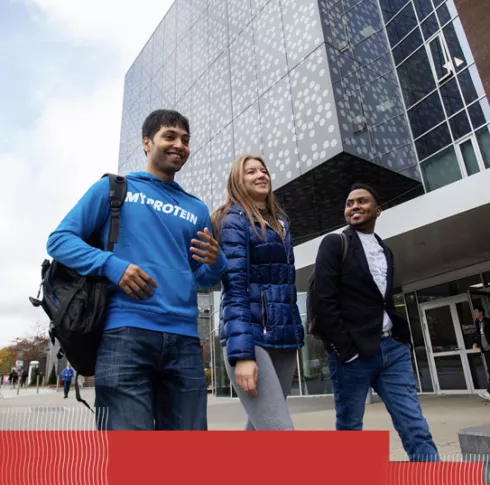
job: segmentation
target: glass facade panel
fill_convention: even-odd
[[[438,151],[447,146],[452,142],[451,137],[447,123],[444,123],[416,141],[416,148],[420,160],[423,160]]]
[[[417,26],[417,19],[411,3],[409,3],[387,26],[388,37],[390,41],[391,45],[395,45],[408,34],[411,30]]]
[[[435,84],[426,50],[421,48],[397,68],[399,78],[407,109],[435,89]]]
[[[455,141],[463,137],[471,132],[471,127],[465,110],[454,117],[450,118],[449,122],[453,136]]]
[[[449,305],[438,307],[425,310],[425,314],[433,352],[435,353],[456,351],[458,348],[458,343],[453,324],[452,323],[453,321],[451,313],[451,309]]]
[[[490,169],[490,137],[489,126],[487,126],[477,132],[476,131],[476,136],[485,167]]]
[[[464,98],[467,104],[469,104],[477,99],[478,97],[471,75],[469,70],[465,70],[465,71],[459,74],[458,78],[463,95]]]
[[[427,97],[418,104],[410,109],[408,112],[409,118],[411,124],[413,135],[416,138],[428,131],[436,125],[443,121],[445,117],[444,113],[438,93],[436,92]]]
[[[460,150],[468,175],[472,175],[479,172],[480,169],[475,151],[473,145],[472,139],[469,139],[459,145]]]
[[[420,20],[424,19],[426,17],[431,13],[433,9],[432,4],[430,0],[413,0],[419,19]]]
[[[380,4],[384,19],[387,23],[397,12],[399,12],[402,7],[408,3],[408,0],[379,0],[379,4]]]
[[[433,14],[425,20],[421,25],[422,31],[425,39],[427,40],[439,30],[439,25],[435,14]]]
[[[419,290],[417,292],[419,303],[422,303],[432,301],[466,293],[470,286],[481,283],[480,275],[478,274],[467,277]]]
[[[475,103],[469,107],[468,106],[468,111],[471,122],[474,129],[476,129],[483,125],[487,123],[490,118],[489,113],[485,114],[484,109],[487,108],[488,110],[488,103],[486,99],[484,101],[485,105],[484,106],[479,102]]]
[[[426,186],[427,191],[431,191],[454,182],[462,178],[454,147],[451,146],[420,164]]]
[[[448,23],[451,19],[452,17],[450,12],[447,6],[447,4],[443,4],[437,11],[437,15],[439,19],[441,26],[443,26]]]
[[[393,51],[393,55],[395,60],[395,64],[399,64],[411,54],[422,44],[423,40],[419,28],[413,32],[400,43]]]
[[[460,355],[451,355],[447,356],[441,356],[435,357],[435,361],[439,383],[439,386],[442,391],[461,390],[466,390],[467,386],[461,359]]]
[[[447,116],[450,116],[461,110],[464,106],[458,86],[456,79],[452,79],[444,84],[440,89],[442,99],[446,110]]]
[[[413,292],[405,295],[406,308],[409,319],[415,353],[418,369],[421,387],[421,392],[434,392],[434,390],[429,367],[426,348],[418,307],[416,294]]]

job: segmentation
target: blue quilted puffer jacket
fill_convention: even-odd
[[[220,312],[220,335],[221,345],[226,346],[229,362],[233,366],[240,360],[255,360],[254,346],[279,349],[300,349],[304,343],[304,332],[296,302],[295,270],[292,240],[287,221],[283,221],[287,236],[284,243],[281,237],[267,224],[266,238],[262,240],[256,234],[247,218],[245,211],[241,206],[235,205],[230,208],[223,222],[219,238],[221,248],[228,260],[228,270],[222,278],[223,287]],[[261,235],[260,225],[256,223],[257,229]]]

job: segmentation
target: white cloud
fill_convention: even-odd
[[[111,48],[126,62],[131,62],[136,56],[157,26],[173,2],[168,0],[142,0],[125,2],[114,0],[24,0],[38,7],[45,15],[44,19],[62,35],[73,42],[97,46],[104,45]]]
[[[42,310],[33,308],[27,298],[35,295],[40,281],[40,265],[46,256],[45,246],[48,235],[89,186],[104,173],[117,171],[124,74],[172,2],[157,0],[140,0],[136,2],[118,2],[107,0],[68,1],[64,0],[23,0],[36,9],[37,21],[45,24],[51,38],[65,45],[66,50],[75,49],[81,42],[91,49],[92,56],[101,56],[101,66],[105,58],[112,67],[105,72],[94,72],[90,90],[81,93],[79,86],[71,90],[67,80],[62,90],[42,89],[43,79],[50,79],[51,72],[38,72],[39,85],[38,89],[47,95],[43,97],[41,115],[28,126],[11,130],[9,149],[0,154],[0,167],[4,176],[0,209],[0,253],[2,257],[2,277],[0,281],[0,347],[29,331],[35,321],[48,322]],[[121,60],[117,63],[109,62],[115,54]],[[58,72],[57,83],[63,83],[63,79]],[[35,96],[37,104],[41,97]]]

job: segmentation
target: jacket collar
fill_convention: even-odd
[[[356,230],[349,225],[344,231],[349,238],[349,242],[352,246],[353,253],[359,264],[362,270],[368,278],[378,293],[385,299],[391,290],[393,282],[393,261],[391,255],[391,253],[385,245],[381,238],[376,233],[375,236],[381,247],[383,248],[387,263],[387,282],[385,295],[381,295],[378,287],[373,279],[361,240]]]

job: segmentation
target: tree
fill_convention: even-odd
[[[36,322],[31,329],[31,330],[26,336],[17,338],[11,345],[6,348],[14,355],[15,359],[19,358],[19,359],[31,361],[34,360],[40,360],[45,357],[49,347],[49,339],[46,330],[46,326],[40,322]]]
[[[11,368],[15,366],[16,356],[7,348],[2,348],[0,351],[0,375],[9,375]]]

